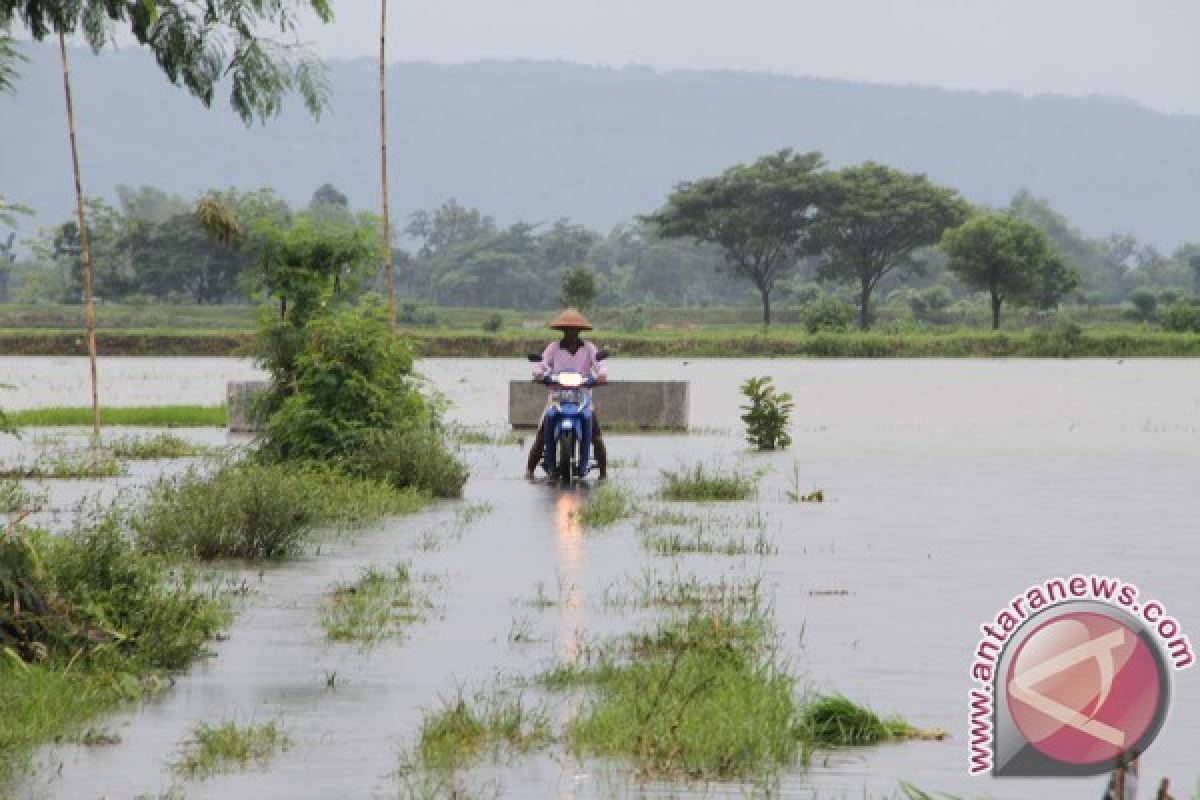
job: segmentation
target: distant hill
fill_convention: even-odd
[[[491,213],[500,221],[549,221],[563,215],[602,228],[657,207],[673,184],[782,147],[822,150],[835,166],[870,159],[929,174],[979,202],[1003,205],[1022,186],[1048,198],[1090,235],[1127,231],[1167,249],[1200,235],[1200,117],[1158,113],[1129,101],[960,92],[746,73],[597,68],[551,62],[482,62],[461,65],[401,64],[390,69],[394,204],[403,215],[453,197]],[[211,186],[274,187],[295,204],[305,204],[318,185],[330,181],[362,208],[377,204],[377,76],[369,59],[332,62],[333,111],[315,123],[293,101],[281,119],[248,130],[223,106],[207,112],[183,90],[170,87],[142,51],[132,49],[96,57],[77,50],[74,71],[87,192],[112,198],[116,184],[151,184],[189,196]],[[38,208],[41,223],[62,220],[71,209],[71,188],[60,79],[53,47],[33,46],[16,95],[0,97],[0,194]]]

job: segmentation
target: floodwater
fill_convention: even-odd
[[[472,476],[464,503],[447,503],[326,547],[318,557],[243,575],[252,590],[228,640],[154,702],[103,723],[123,738],[108,748],[55,747],[41,753],[42,768],[18,796],[66,798],[157,796],[178,784],[188,798],[365,798],[405,796],[393,770],[419,731],[421,713],[457,692],[509,685],[571,655],[579,644],[638,625],[636,615],[606,607],[603,597],[651,572],[664,576],[763,575],[786,650],[807,689],[838,692],[921,726],[947,729],[950,739],[836,752],[784,778],[784,797],[894,797],[899,780],[965,797],[1096,799],[1103,781],[1002,781],[967,777],[966,712],[970,662],[980,628],[1014,595],[1043,579],[1077,573],[1119,576],[1156,597],[1193,637],[1200,628],[1194,566],[1200,553],[1200,369],[1187,360],[989,361],[826,361],[740,360],[613,360],[613,377],[691,380],[693,435],[609,437],[615,479],[648,496],[662,469],[697,461],[768,470],[757,502],[710,509],[734,524],[761,510],[778,553],[764,558],[700,556],[666,559],[645,555],[630,524],[584,534],[570,523],[569,512],[587,492],[563,492],[519,480],[524,455],[516,447],[471,447]],[[322,641],[318,609],[326,592],[368,567],[404,560],[426,578],[436,611],[403,639],[365,651]],[[111,404],[220,403],[226,379],[254,376],[250,364],[228,359],[122,359],[101,362],[102,391]],[[195,723],[280,720],[296,744],[264,769],[179,785],[169,766]],[[616,765],[601,765],[554,753],[481,765],[470,781],[509,798],[623,797],[643,790]],[[1177,796],[1188,796],[1199,778],[1200,682],[1192,670],[1176,674],[1168,723],[1142,762],[1143,788],[1169,774]],[[527,373],[520,361],[430,360],[420,366],[454,405],[450,416],[467,424],[503,424],[506,411],[505,381]],[[748,454],[737,430],[738,382],[751,375],[770,375],[796,398],[793,448],[767,457]],[[85,360],[0,358],[1,405],[7,408],[86,403]],[[794,505],[783,494],[794,486],[825,489],[824,505]],[[650,787],[649,794],[722,795],[721,787]],[[463,506],[482,502],[492,509],[470,523],[460,517]],[[539,587],[559,603],[543,610],[530,603]]]

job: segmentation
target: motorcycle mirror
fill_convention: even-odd
[[[526,357],[529,362],[534,363],[540,363],[542,359],[541,354],[529,353]]]
[[[605,350],[599,350],[595,356],[597,361],[603,361],[609,357],[609,351]]]

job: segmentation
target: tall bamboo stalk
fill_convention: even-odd
[[[386,251],[385,260],[385,271],[388,300],[389,323],[394,331],[396,325],[396,304],[394,270],[390,220],[387,149],[386,105],[386,40],[387,0],[380,0],[381,12],[379,47],[379,105],[383,231]]]
[[[85,300],[85,324],[90,366],[90,381],[93,427],[93,443],[98,441],[100,433],[100,418],[97,375],[97,355],[95,331],[96,325],[92,283],[93,272],[88,232],[85,216],[83,194],[68,60],[64,33],[59,31],[59,39],[62,70],[75,189],[80,241],[80,250]]]

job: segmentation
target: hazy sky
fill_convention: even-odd
[[[561,59],[595,64],[764,70],[792,74],[978,89],[1008,89],[1024,93],[1103,94],[1127,96],[1164,110],[1200,112],[1200,2],[1191,0],[389,0],[390,59],[453,62],[493,58]],[[338,18],[333,27],[309,26],[304,34],[327,56],[373,55],[377,48],[378,4],[375,0],[334,0]]]

